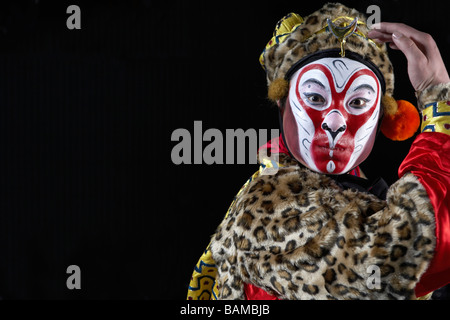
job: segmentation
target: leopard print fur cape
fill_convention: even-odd
[[[213,237],[210,248],[218,270],[217,280],[220,299],[245,299],[244,283],[252,284],[282,299],[415,299],[414,288],[429,264],[435,247],[435,230],[434,211],[424,188],[413,174],[405,175],[389,188],[385,202],[370,194],[350,189],[344,190],[330,177],[315,173],[301,166],[290,157],[280,155],[281,168],[274,175],[259,175],[247,184],[241,192]],[[379,270],[379,285],[368,285],[372,270]]]

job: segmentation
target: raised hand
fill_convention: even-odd
[[[393,49],[402,51],[407,58],[408,66],[408,73],[410,81],[416,92],[419,92],[433,85],[450,82],[450,79],[438,48],[432,36],[401,23],[391,23],[384,22],[372,25],[371,31],[369,32],[368,36],[376,41],[381,43],[388,42],[390,47]]]

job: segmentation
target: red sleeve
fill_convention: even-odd
[[[415,175],[419,180],[426,190],[435,212],[436,228],[435,232],[436,236],[436,246],[434,256],[428,268],[420,280],[415,289],[415,293],[418,298],[443,286],[450,282],[450,215],[449,211],[450,205],[450,135],[436,132],[426,132],[418,135],[411,148],[409,153],[399,168],[399,175],[400,177],[409,172]]]

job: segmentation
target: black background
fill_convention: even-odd
[[[170,152],[177,143],[170,140],[172,132],[178,128],[185,128],[193,134],[194,121],[202,121],[203,129],[216,128],[225,134],[225,129],[278,128],[277,110],[267,101],[264,73],[258,62],[259,55],[272,34],[276,22],[287,13],[296,12],[304,16],[320,8],[325,1],[295,2],[260,1],[255,3],[198,1],[2,1],[0,5],[0,297],[6,299],[184,299],[193,268],[239,188],[258,169],[256,165],[173,165]],[[370,4],[380,5],[382,21],[402,22],[433,35],[446,62],[449,58],[450,35],[446,31],[448,14],[443,2],[379,1],[341,1],[364,12]],[[397,179],[397,168],[406,154],[413,139],[400,143],[391,142],[380,135],[372,154],[361,167],[371,179],[382,175],[390,184]],[[391,51],[396,77],[395,98],[416,102],[406,71],[406,61],[400,52]],[[75,3],[81,8],[81,30],[68,30],[66,7]],[[67,290],[67,267],[74,264],[81,268],[81,290]]]

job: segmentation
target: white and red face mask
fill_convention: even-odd
[[[283,128],[285,141],[292,155],[303,164],[314,171],[327,174],[342,174],[348,172],[365,160],[371,151],[375,140],[380,114],[381,92],[380,83],[374,72],[360,62],[346,58],[322,58],[304,66],[294,73],[290,80],[290,88],[283,115]]]

